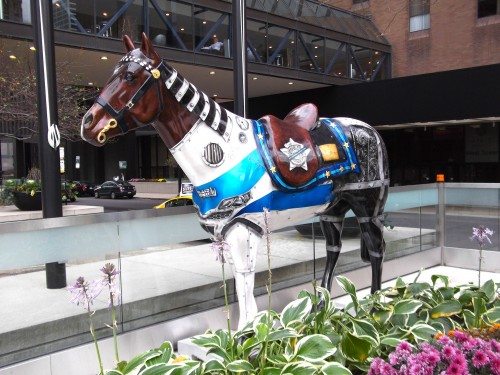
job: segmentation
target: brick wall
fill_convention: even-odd
[[[392,47],[392,76],[396,77],[420,74],[500,63],[500,15],[477,19],[477,0],[431,0],[430,21],[430,29],[416,32],[409,33],[408,0],[369,0],[363,3],[353,5],[352,0],[329,0],[328,4],[370,16],[377,26],[379,30],[388,40]]]

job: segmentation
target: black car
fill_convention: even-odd
[[[95,187],[94,192],[94,197],[96,198],[105,197],[109,197],[113,199],[121,197],[127,197],[130,199],[134,197],[136,193],[135,187],[129,183],[124,181],[107,181],[99,186]]]
[[[72,183],[73,185],[73,189],[77,195],[81,197],[86,196],[94,196],[94,184],[84,181],[74,181]]]

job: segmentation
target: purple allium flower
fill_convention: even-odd
[[[71,302],[76,304],[77,306],[81,306],[87,310],[90,311],[94,301],[101,291],[103,287],[98,283],[94,282],[90,283],[80,276],[76,280],[75,284],[68,287],[68,291],[72,294]]]
[[[211,243],[210,247],[214,252],[216,256],[216,261],[218,261],[222,263],[222,264],[226,263],[226,254],[229,250],[229,244],[226,242],[222,240],[218,240]]]
[[[116,276],[121,273],[118,271],[113,263],[106,263],[100,270],[103,274],[102,285],[108,288],[109,292],[108,302],[110,307],[114,305],[119,304],[120,294],[120,289],[118,284],[116,281]]]
[[[471,238],[471,240],[476,241],[481,247],[485,245],[487,240],[491,245],[491,241],[489,237],[490,236],[494,233],[494,232],[488,228],[482,225],[481,225],[477,228],[473,227],[473,234]]]

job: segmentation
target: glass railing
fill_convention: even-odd
[[[44,263],[65,262],[68,284],[73,284],[80,275],[89,280],[102,278],[99,269],[111,261],[120,271],[117,280],[121,293],[121,303],[118,307],[118,326],[121,333],[224,305],[221,266],[216,260],[205,232],[199,226],[196,214],[190,206],[173,209],[130,211],[38,220],[29,220],[0,224],[0,343],[0,367],[91,341],[84,309],[70,303],[70,294],[66,289],[46,289]],[[394,274],[392,263],[406,257],[405,273],[438,264],[442,258],[452,263],[456,258],[439,255],[447,252],[468,251],[476,260],[475,244],[470,240],[473,226],[484,225],[496,232],[484,249],[490,254],[498,251],[500,186],[493,184],[443,184],[445,201],[441,200],[437,184],[390,188],[384,216],[386,251],[384,272]],[[317,220],[271,234],[269,249],[264,245],[257,256],[255,295],[265,294],[268,274],[268,249],[273,278],[273,291],[283,290],[321,278],[327,255]],[[343,249],[336,268],[336,274],[355,271],[367,266],[360,258],[360,235],[356,220],[350,211],[347,216],[342,237]],[[98,311],[93,317],[99,338],[110,336],[107,294],[103,291],[92,307]],[[227,266],[230,302],[235,300],[234,285]],[[445,207],[444,233],[440,232],[440,205]],[[359,271],[369,279],[370,272]],[[474,262],[469,262],[469,268],[475,269]],[[440,241],[444,241],[444,248],[440,248]],[[496,267],[490,263],[486,268]]]

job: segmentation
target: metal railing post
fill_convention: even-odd
[[[444,254],[445,240],[445,186],[444,182],[437,182],[438,194],[437,219],[437,233],[438,245],[440,249],[441,255],[441,265],[445,264]]]

